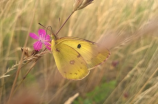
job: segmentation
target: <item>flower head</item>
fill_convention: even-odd
[[[74,11],[79,10],[84,8],[93,2],[93,0],[75,0],[73,7],[74,7]]]
[[[41,29],[40,28],[38,32],[39,36],[35,35],[37,34],[31,33],[30,32],[30,37],[37,40],[38,41],[33,44],[34,49],[38,51],[42,49],[42,44],[44,44],[45,45],[47,49],[51,50],[50,45],[50,40],[51,42],[50,37],[50,35],[47,35],[45,31],[46,30]]]

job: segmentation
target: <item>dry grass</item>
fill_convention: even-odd
[[[24,81],[23,79],[33,63],[23,64],[21,69],[20,67],[19,75],[15,84],[15,90],[11,99],[12,103],[21,103],[25,104],[29,100],[29,104],[38,103],[52,104],[53,103],[60,104],[65,102],[77,93],[79,93],[79,97],[86,99],[88,99],[87,94],[95,89],[96,87],[113,80],[117,81],[117,85],[110,95],[106,98],[101,103],[110,104],[157,104],[158,90],[157,84],[158,84],[157,72],[158,68],[158,48],[157,50],[158,42],[158,31],[157,33],[158,23],[158,0],[96,0],[91,5],[86,8],[75,13],[64,27],[59,33],[59,37],[69,36],[82,38],[93,41],[101,40],[100,43],[104,46],[110,48],[111,52],[111,55],[107,62],[93,69],[85,79],[78,81],[65,80],[59,73],[56,67],[52,54],[49,53],[41,57],[28,75]],[[18,67],[18,63],[20,60],[22,52],[19,48],[25,45],[31,50],[32,50],[33,39],[27,38],[30,32],[35,32],[42,27],[38,24],[39,22],[46,26],[52,26],[54,32],[56,32],[64,21],[73,10],[73,0],[69,0],[65,1],[61,0],[54,0],[50,1],[42,0],[1,0],[0,3],[0,73],[0,103],[5,103],[8,99]],[[86,103],[76,100],[80,103]],[[95,104],[98,102],[92,101]]]

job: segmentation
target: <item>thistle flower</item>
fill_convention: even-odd
[[[84,8],[93,2],[93,0],[75,0],[73,7],[74,7],[74,11],[79,10]]]
[[[37,34],[31,33],[30,32],[30,37],[34,39],[39,40],[33,44],[34,50],[40,51],[42,48],[42,44],[46,44],[45,45],[48,50],[51,50],[50,45],[50,40],[51,42],[50,37],[48,34],[47,36],[45,30],[41,29],[40,28],[38,32],[39,36],[35,35]]]

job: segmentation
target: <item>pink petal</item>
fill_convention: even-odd
[[[45,39],[45,37],[46,33],[44,29],[39,29],[38,34],[40,35],[38,36],[42,38]]]
[[[45,42],[43,43],[47,46],[51,46],[50,42]]]
[[[49,50],[50,50],[52,49],[48,46],[45,47]]]
[[[38,51],[42,49],[42,43],[39,41],[35,42],[33,45],[34,49]]]
[[[39,38],[36,34],[32,33],[30,33],[30,37],[34,39],[38,40]]]
[[[52,41],[50,39],[50,35],[46,35],[46,36],[45,40],[49,42]]]
[[[50,49],[51,45],[49,42],[44,42],[45,45],[48,50],[51,50],[51,47]]]

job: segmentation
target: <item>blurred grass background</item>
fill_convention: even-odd
[[[110,57],[106,62],[99,66],[94,68],[87,77],[82,80],[77,81],[67,80],[61,76],[56,67],[52,54],[45,55],[40,59],[24,81],[19,85],[20,82],[30,66],[29,64],[22,67],[18,81],[16,84],[16,91],[13,96],[12,104],[32,104],[36,103],[45,104],[62,104],[77,93],[79,94],[72,104],[151,104],[157,104],[158,90],[158,71],[158,35],[157,29],[158,17],[158,0],[95,0],[94,3],[82,10],[76,12],[60,32],[59,37],[70,36],[82,38],[96,42],[101,36],[108,35],[111,31],[115,37],[115,41],[121,35],[121,40],[124,44],[118,44],[110,49],[111,53]],[[18,63],[22,54],[20,48],[23,47],[29,32],[37,33],[38,29],[43,28],[37,23],[40,23],[46,26],[52,26],[53,31],[56,32],[67,17],[71,13],[74,0],[69,0],[65,1],[61,0],[20,0],[0,0],[0,103],[5,103],[8,99],[15,76],[17,67],[11,68]],[[33,49],[32,44],[35,42],[30,37],[26,45],[30,50]],[[10,76],[3,78],[1,76],[5,73]],[[28,29],[31,23],[31,30]],[[104,45],[108,47],[108,44]]]

